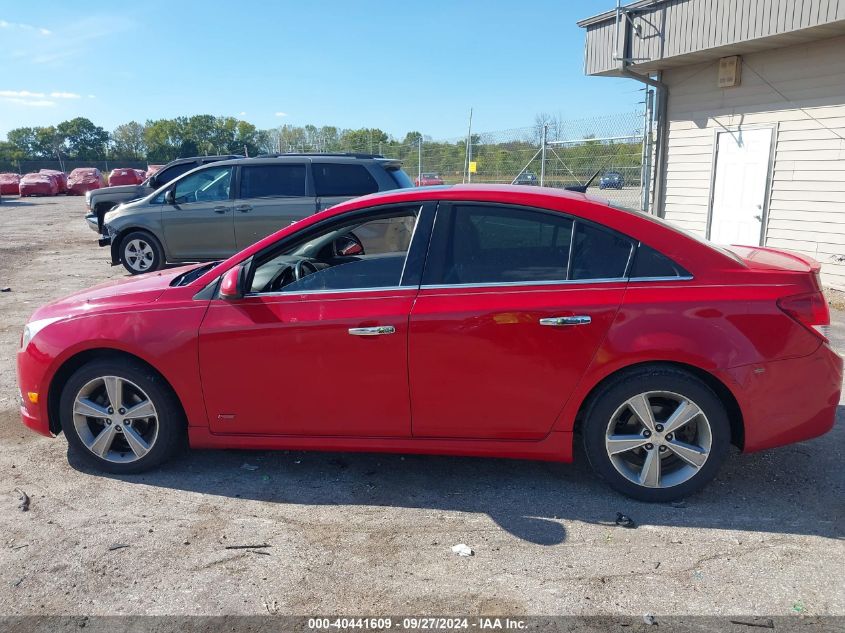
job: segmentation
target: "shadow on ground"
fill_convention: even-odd
[[[573,465],[511,460],[409,455],[310,453],[305,452],[191,451],[154,472],[122,477],[93,471],[74,453],[67,456],[72,467],[91,476],[108,477],[130,483],[281,504],[402,507],[487,514],[503,529],[525,541],[540,545],[555,545],[567,540],[566,524],[578,522],[613,525],[617,511],[629,515],[641,525],[697,527],[843,538],[845,471],[842,467],[845,405],[837,409],[837,424],[831,433],[810,441],[762,453],[729,456],[717,479],[679,508],[670,504],[644,504],[618,495],[594,477],[580,454]]]

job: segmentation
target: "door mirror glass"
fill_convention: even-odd
[[[155,174],[148,179],[147,185],[149,188],[156,189],[158,188],[159,184],[157,180]]]
[[[334,252],[336,256],[343,256],[341,257],[364,255],[365,251],[363,244],[355,234],[350,232],[337,238],[334,242]]]
[[[243,298],[243,291],[242,282],[244,266],[240,265],[229,270],[224,274],[221,283],[219,293],[220,298],[226,300],[233,300]]]
[[[164,199],[167,204],[174,206],[176,204],[174,192],[172,188],[165,192]]]

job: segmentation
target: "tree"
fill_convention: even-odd
[[[12,145],[16,150],[26,158],[36,157],[38,153],[38,146],[36,136],[36,132],[37,128],[29,127],[23,127],[10,130],[7,134],[8,143]]]
[[[110,135],[101,127],[96,125],[88,119],[83,117],[77,117],[71,120],[60,123],[56,127],[56,131],[59,137],[63,138],[65,151],[70,158],[78,160],[94,160],[104,158]]]
[[[145,126],[132,120],[131,122],[118,126],[112,133],[111,137],[114,157],[119,159],[134,160],[143,160],[146,154],[147,148],[145,140]]]

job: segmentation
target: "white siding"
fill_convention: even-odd
[[[823,264],[823,277],[825,284],[845,290],[845,36],[807,44],[750,54],[743,57],[742,79],[740,87],[721,90],[717,88],[717,61],[665,71],[663,79],[669,87],[665,217],[683,228],[705,235],[710,199],[713,148],[717,131],[769,124],[776,128],[773,172],[771,178],[766,245],[799,251],[814,257]]]

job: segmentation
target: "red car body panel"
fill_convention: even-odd
[[[104,284],[39,309],[32,320],[53,319],[17,357],[21,392],[45,394],[64,363],[83,351],[113,349],[136,355],[155,367],[171,384],[186,410],[190,443],[195,447],[419,452],[571,461],[575,417],[594,388],[614,372],[640,363],[665,362],[684,365],[714,381],[735,400],[740,416],[743,449],[751,452],[813,437],[831,429],[842,383],[842,360],[819,335],[777,306],[780,298],[819,291],[815,261],[772,249],[732,247],[732,253],[718,250],[649,216],[612,208],[588,196],[524,187],[458,186],[441,190],[411,189],[359,198],[301,220],[220,263],[184,287],[169,287],[179,269]],[[226,272],[279,239],[328,218],[357,209],[427,200],[495,201],[558,210],[603,224],[663,252],[691,273],[692,279],[485,288],[432,287],[258,296],[227,300],[195,298],[198,293]],[[24,398],[23,423],[50,436],[50,397],[41,397],[36,405]],[[540,328],[536,320],[544,316],[589,315],[590,328]],[[349,337],[347,328],[394,325],[393,337]]]
[[[24,175],[20,180],[18,189],[21,196],[55,196],[58,192],[58,182],[55,177],[48,174],[38,173],[30,173]]]
[[[105,186],[105,178],[98,168],[77,168],[70,173],[67,180],[68,194],[75,195],[83,195],[88,191],[100,188]]]
[[[21,177],[18,173],[0,173],[0,195],[19,195],[19,185]]]
[[[140,184],[144,179],[144,172],[131,168],[118,168],[111,171],[108,178],[108,185],[111,186]]]
[[[68,188],[67,183],[67,174],[62,171],[57,170],[45,169],[41,169],[38,173],[47,174],[56,179],[59,194],[67,193]]]

